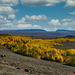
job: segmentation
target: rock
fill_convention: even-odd
[[[3,55],[0,56],[3,57]]]
[[[3,56],[6,57],[6,55]]]
[[[2,58],[7,56],[5,55],[0,55],[1,58],[2,56]]]
[[[29,71],[31,75],[32,74],[36,72],[36,69],[32,67],[29,67]]]
[[[29,72],[29,70],[27,69],[25,69],[25,72]]]
[[[18,68],[15,68],[19,70],[20,70],[19,66]]]

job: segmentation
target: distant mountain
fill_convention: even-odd
[[[75,30],[56,30],[59,32],[75,32]]]
[[[25,29],[23,30],[0,30],[0,31],[5,32],[47,32],[45,30],[41,29]]]
[[[27,29],[23,30],[0,30],[0,34],[6,34],[15,35],[28,36],[32,36],[45,37],[64,37],[70,35],[75,35],[75,31],[63,30],[51,31],[47,31],[40,29]]]

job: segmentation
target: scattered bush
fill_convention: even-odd
[[[75,55],[74,57],[75,53],[75,49],[71,49],[65,48],[65,50],[57,49],[54,48],[54,46],[62,46],[64,45],[60,44],[61,42],[70,41],[75,41],[75,38],[64,38],[66,39],[62,38],[50,39],[39,39],[41,38],[37,39],[33,38],[24,36],[18,36],[10,35],[6,36],[2,35],[4,36],[0,36],[0,45],[3,45],[11,49],[13,52],[20,53],[20,54],[32,57],[39,59],[43,59],[50,60],[58,62],[61,62],[66,61],[66,64],[75,66]]]

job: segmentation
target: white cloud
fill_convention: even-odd
[[[67,4],[63,7],[67,8],[71,7],[75,7],[75,0],[21,0],[21,3],[26,6],[53,6],[58,3],[65,2]]]
[[[72,21],[72,19],[68,18],[66,18],[62,20],[63,22]]]
[[[17,27],[21,29],[41,29],[41,26],[37,25],[27,24],[18,24]]]
[[[18,4],[18,0],[0,0],[0,6],[6,6],[4,7],[9,6],[14,6]]]
[[[63,23],[63,26],[68,26],[69,24],[70,23],[67,22]]]
[[[67,21],[63,23],[62,22],[62,27],[64,27],[64,29],[68,29],[75,30],[75,20],[73,18],[71,21]]]
[[[18,28],[23,28],[24,29],[32,27],[32,25],[30,24],[20,24],[19,23]]]
[[[9,15],[8,14],[8,19],[11,20],[15,19],[15,15],[13,14]]]
[[[75,30],[75,19],[73,18],[67,18],[63,19],[59,21],[59,19],[53,19],[49,22],[47,23],[50,25],[50,29],[53,31],[52,29],[56,30],[59,29],[64,29],[71,30]],[[53,27],[53,25],[54,25],[54,26]]]
[[[0,14],[6,14],[7,15],[16,13],[18,10],[14,10],[13,8],[9,7],[2,7],[4,6],[0,7]]]
[[[70,27],[68,26],[73,27],[75,28],[75,19],[73,18],[68,18],[61,20],[63,21],[62,25],[65,26],[67,26]]]
[[[26,15],[25,17],[22,17],[22,19],[18,20],[16,26],[17,24],[18,29],[45,29],[43,28],[39,25],[36,24],[32,25],[32,24],[35,20],[39,21],[37,20],[47,20],[47,17],[44,15],[34,15],[30,16]],[[31,20],[33,21],[30,21]]]
[[[3,24],[3,26],[13,26],[13,23],[9,22],[10,23]]]
[[[66,21],[61,24],[63,26],[60,26],[64,29],[75,30],[75,20],[73,19],[70,21]]]
[[[4,17],[4,16],[0,15],[0,20],[5,18]]]
[[[75,7],[75,0],[67,0],[66,3],[65,7],[67,8],[71,7]]]
[[[33,16],[26,15],[25,18],[31,20],[47,20],[47,16],[43,15],[31,15]]]
[[[31,21],[31,19],[35,20],[39,20],[40,18],[39,17],[35,15],[36,18],[33,18],[33,16],[29,16],[27,14],[24,18],[23,16],[22,19],[18,20],[16,26],[17,24],[18,29],[39,29],[43,28],[39,25],[31,25],[33,24],[29,23],[30,21],[27,22],[26,19],[30,19]]]
[[[73,26],[75,29],[75,20],[71,21],[70,24],[69,22],[70,26]]]
[[[23,17],[22,19],[17,21],[17,23],[25,23],[25,18]]]
[[[68,14],[75,15],[75,10],[74,12],[71,12]]]
[[[39,25],[35,25],[32,27],[37,28],[39,28],[40,30],[41,26]]]
[[[10,21],[6,19],[7,18],[2,16],[2,18],[0,20],[0,24],[3,24],[11,22]]]
[[[21,3],[26,6],[52,6],[56,4],[61,2],[65,2],[67,0],[21,0]]]
[[[53,19],[49,22],[48,23],[48,24],[55,25],[61,25],[59,20],[57,19]]]
[[[51,29],[47,28],[42,28],[47,31],[51,31]],[[52,28],[52,30],[53,30],[53,29]]]
[[[11,26],[14,25],[10,22],[12,21],[7,20],[7,18],[1,15],[0,16],[0,26],[2,27],[7,26]]]
[[[62,26],[60,26],[64,29],[73,30],[75,30],[75,21],[70,21],[72,22],[66,22],[62,23]]]

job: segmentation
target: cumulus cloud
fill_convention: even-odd
[[[53,19],[49,22],[48,23],[48,24],[57,25],[61,25],[59,20],[57,19]]]
[[[21,3],[26,6],[52,6],[56,4],[56,3],[65,2],[67,0],[21,0]]]
[[[8,14],[8,19],[11,20],[15,19],[15,15],[13,14],[9,15]]]
[[[68,18],[66,18],[62,20],[63,22],[72,21],[72,19]]]
[[[73,18],[67,18],[62,20],[62,22],[63,20],[62,25],[71,26],[75,26],[75,19]]]
[[[19,2],[18,0],[0,0],[0,14],[7,15],[16,13],[18,10],[14,10],[12,7],[12,6],[16,6]]]
[[[25,23],[25,18],[23,17],[22,19],[17,21],[17,23]]]
[[[18,10],[14,10],[13,8],[9,7],[5,7],[1,6],[0,9],[0,14],[6,14],[7,15],[16,13]]]
[[[47,20],[47,16],[43,15],[31,15],[33,16],[26,15],[25,18],[31,20]]]
[[[7,18],[1,15],[0,16],[0,28],[3,29],[10,29],[8,28],[13,29],[44,29],[39,25],[34,24],[34,25],[30,23],[26,23],[25,17],[24,17],[21,19],[17,21],[18,20],[9,20],[14,18],[12,17],[16,15],[13,14],[12,15],[8,15],[8,16],[10,19]]]
[[[74,12],[71,12],[68,14],[75,15],[75,10]]]
[[[36,28],[38,29],[43,28],[39,25],[33,25],[33,28],[37,29]]]
[[[40,25],[36,24],[31,24],[36,20],[38,23],[38,20],[47,20],[47,17],[44,15],[31,15],[33,16],[26,15],[26,16],[21,18],[21,19],[16,22],[18,24],[16,24],[18,29],[48,29],[46,28],[42,28]],[[30,21],[31,20],[33,21]]]
[[[4,17],[4,16],[0,15],[0,20],[5,18]]]
[[[18,28],[23,28],[24,29],[32,27],[32,25],[30,24],[18,24]]]
[[[67,22],[62,23],[62,27],[64,27],[64,29],[70,29],[75,30],[75,20],[71,20],[73,21]]]
[[[0,6],[6,6],[4,7],[9,6],[14,6],[18,4],[18,0],[0,0]]]
[[[67,22],[65,22],[61,25],[66,26],[70,24]]]
[[[66,3],[65,7],[68,8],[75,7],[75,0],[67,0]]]
[[[10,22],[8,23],[2,25],[7,27],[8,26],[13,26],[13,23]]]
[[[14,25],[10,22],[12,21],[7,20],[7,18],[1,15],[0,16],[0,25],[1,27],[6,26],[11,26]]]
[[[50,27],[52,27],[52,29],[50,28],[52,30],[53,29],[57,29],[55,30],[60,29],[64,29],[71,30],[75,30],[75,19],[73,18],[67,18],[63,19],[59,21],[59,19],[53,19],[49,22],[47,23],[51,26]]]
[[[17,27],[21,29],[41,29],[41,26],[37,25],[27,24],[18,24]]]
[[[27,23],[25,17],[24,17],[20,20],[16,21],[18,20],[10,20],[5,17],[1,15],[0,16],[0,28],[2,29],[6,29],[4,28],[9,29],[9,28],[12,29],[44,29],[48,31],[53,30],[51,31],[56,30],[61,28],[64,29],[70,29],[75,30],[75,20],[72,18],[66,18],[59,21],[59,19],[50,19],[52,20],[48,22],[49,24],[50,25],[46,28],[45,28],[41,26],[39,25],[41,24],[37,24]],[[50,26],[50,27],[49,28],[49,26]]]

